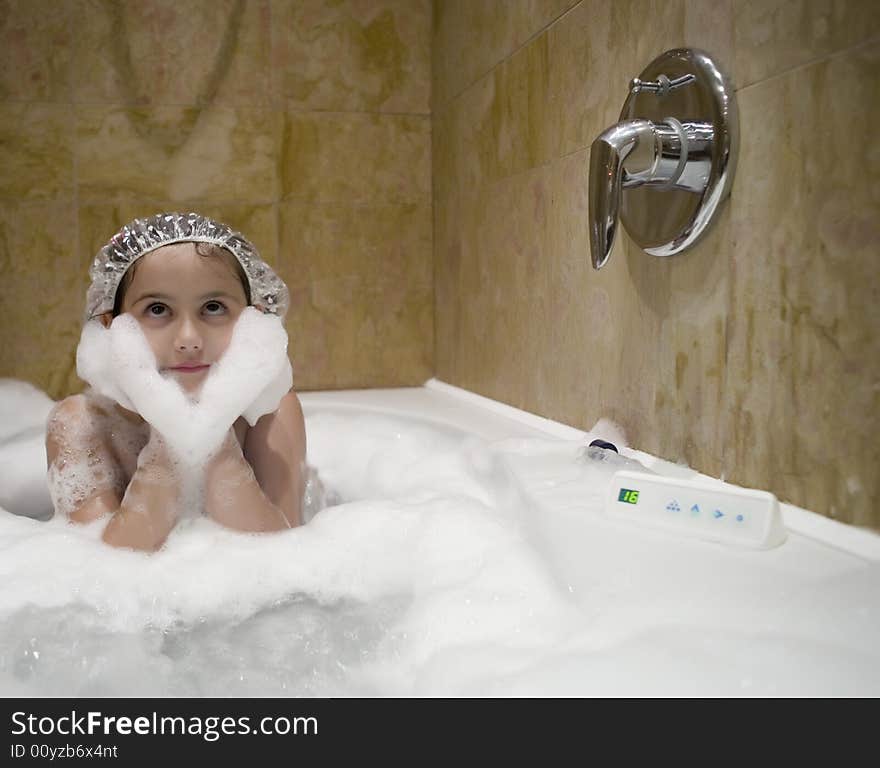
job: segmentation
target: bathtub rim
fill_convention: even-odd
[[[403,387],[297,391],[305,411],[318,410],[323,406],[369,411],[395,417],[410,418],[427,424],[431,423],[488,439],[502,439],[512,437],[552,437],[565,441],[583,441],[590,432],[543,417],[447,383],[432,377],[421,386]],[[784,525],[787,530],[871,562],[880,562],[880,534],[871,529],[843,523],[807,509],[779,500]],[[641,460],[648,466],[662,474],[679,474],[683,472],[706,481],[732,486],[723,480],[688,469],[635,449],[624,449],[625,453]],[[416,409],[427,405],[431,406],[431,413],[426,415]]]

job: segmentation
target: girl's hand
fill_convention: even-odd
[[[261,532],[285,530],[299,523],[298,516],[293,523],[288,521],[282,508],[271,501],[266,495],[257,479],[253,468],[244,455],[234,430],[230,429],[219,449],[207,462],[205,476],[205,511],[208,517],[224,526],[240,531]]]
[[[243,453],[234,428],[230,428],[227,432],[221,444],[211,455],[206,463],[206,481],[210,482],[211,477],[217,472],[222,470],[222,467],[230,462],[235,462],[243,458]]]
[[[147,464],[172,470],[174,462],[172,452],[166,440],[154,425],[149,424],[150,429],[148,441],[140,453],[138,459],[138,465]]]
[[[110,545],[149,551],[158,549],[181,517],[187,500],[183,491],[183,484],[165,440],[157,430],[151,429],[150,438],[138,457],[138,465],[119,508],[105,527],[101,538]]]
[[[179,490],[183,477],[175,459],[174,453],[161,433],[151,425],[148,441],[138,456],[136,475],[142,482],[154,487],[175,488]],[[180,495],[176,492],[175,497]]]

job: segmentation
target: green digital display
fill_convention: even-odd
[[[621,488],[619,493],[618,500],[619,501],[631,504],[638,504],[639,491],[629,489]]]

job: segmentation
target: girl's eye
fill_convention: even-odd
[[[167,312],[167,308],[164,304],[158,303],[153,303],[148,306],[146,310],[147,314],[153,317],[161,317]]]
[[[225,312],[225,306],[221,302],[215,301],[209,301],[203,306],[206,312],[211,315],[216,315]]]

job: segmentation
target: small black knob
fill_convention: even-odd
[[[598,447],[600,448],[614,451],[615,453],[619,453],[619,452],[615,445],[609,442],[600,439],[596,439],[591,442],[589,447]]]

